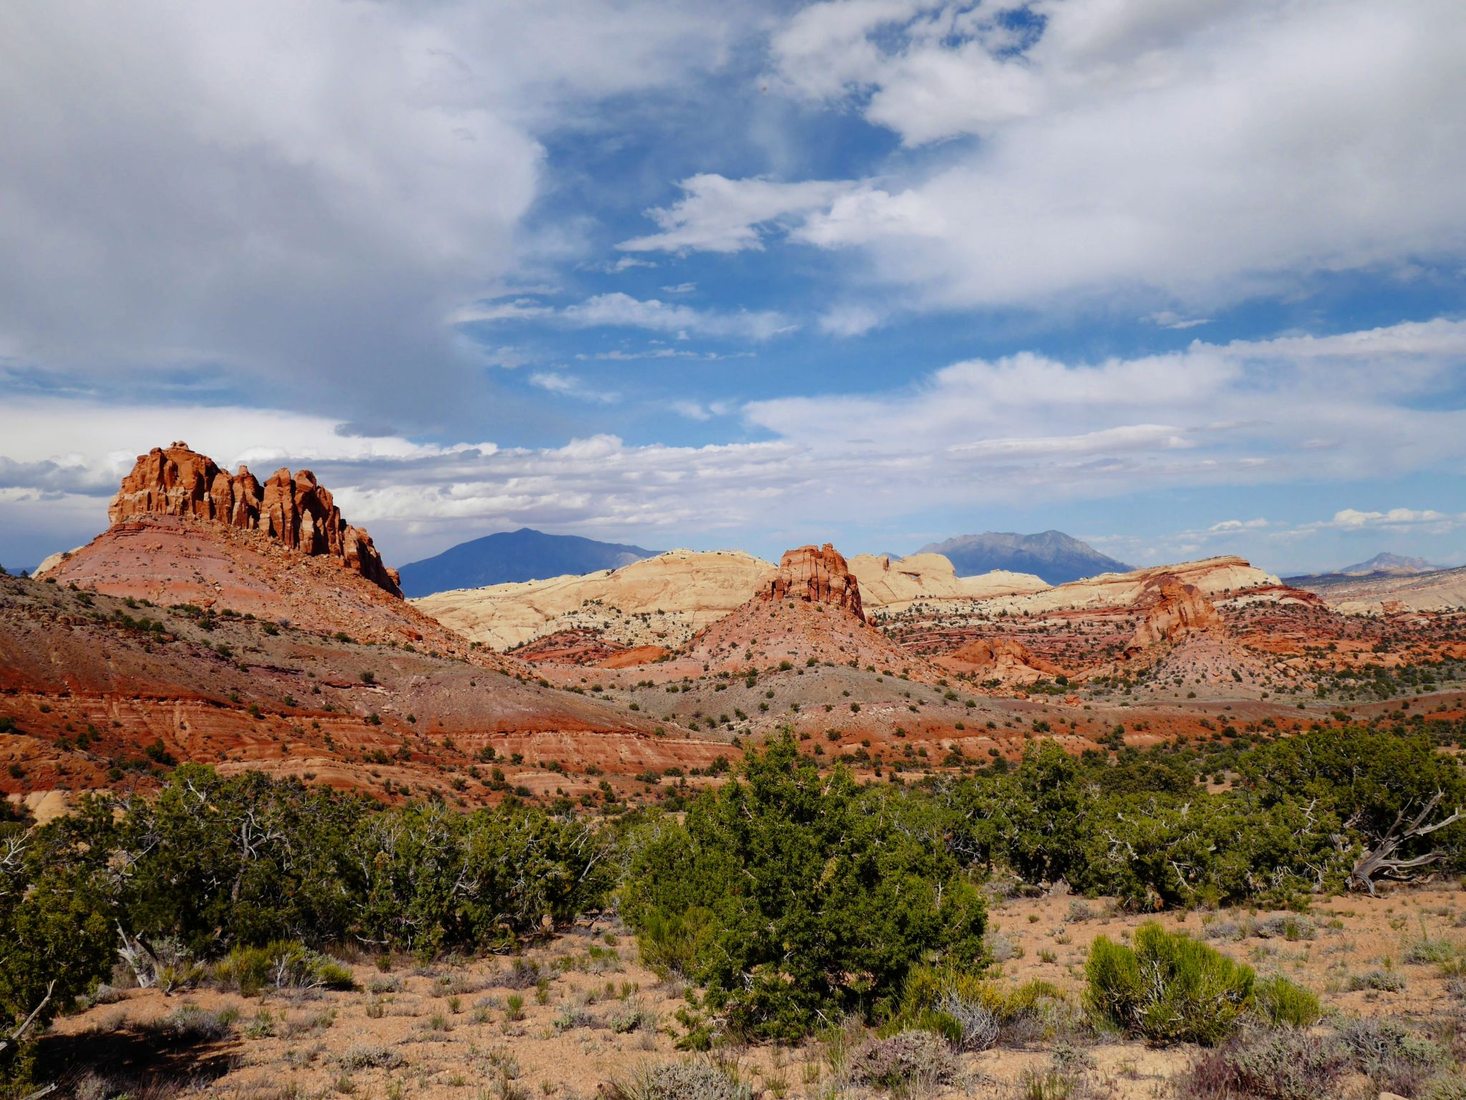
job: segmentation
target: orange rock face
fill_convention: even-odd
[[[786,551],[782,557],[778,572],[761,595],[768,600],[792,598],[808,602],[833,605],[847,610],[864,621],[858,581],[850,571],[845,558],[827,542],[821,547],[810,545]]]
[[[395,596],[401,596],[397,573],[385,566],[366,531],[345,523],[330,494],[307,469],[293,474],[286,468],[278,469],[263,485],[242,465],[234,476],[221,469],[213,460],[190,449],[185,442],[174,442],[168,449],[156,448],[139,457],[109,507],[109,519],[113,526],[149,515],[181,516],[220,523],[239,528],[260,530],[286,547],[313,556],[329,556]]]
[[[1172,641],[1188,634],[1218,629],[1221,621],[1215,606],[1194,586],[1187,584],[1167,573],[1147,582],[1140,604],[1145,610],[1145,615],[1126,647],[1127,654],[1138,652],[1164,641]]]

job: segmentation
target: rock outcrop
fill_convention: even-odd
[[[810,544],[784,552],[778,571],[761,594],[765,600],[795,599],[843,608],[864,621],[859,584],[843,556],[827,542],[821,548]]]
[[[1127,656],[1139,653],[1162,642],[1173,641],[1189,634],[1216,630],[1220,625],[1220,617],[1215,607],[1196,586],[1185,583],[1173,575],[1163,574],[1148,581],[1138,604],[1145,614],[1126,647]]]
[[[936,661],[937,665],[957,671],[974,673],[984,679],[996,679],[1008,684],[1028,683],[1047,677],[1055,677],[1063,674],[1062,668],[1037,656],[1019,641],[1007,638],[986,638],[970,642]]]
[[[898,559],[883,555],[858,554],[849,559],[849,570],[858,580],[863,606],[869,612],[880,611],[899,612],[916,603],[934,603],[938,601],[974,600],[1035,593],[1050,587],[1037,576],[998,571],[971,577],[957,577],[952,563],[941,554],[921,553]]]
[[[292,473],[283,466],[262,483],[242,464],[233,476],[180,441],[165,449],[157,447],[139,458],[109,506],[109,521],[116,525],[156,515],[187,517],[263,532],[283,545],[308,555],[330,557],[392,594],[401,596],[397,572],[386,567],[366,530],[345,523],[331,495],[308,469]]]
[[[621,567],[588,574],[443,592],[411,601],[420,609],[471,640],[494,649],[507,649],[567,630],[593,629],[603,640],[626,646],[658,645],[671,649],[685,644],[694,634],[736,609],[765,586],[777,569],[768,561],[737,551],[702,552],[674,550]]]

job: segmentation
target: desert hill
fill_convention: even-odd
[[[675,650],[711,623],[737,609],[777,572],[773,564],[743,552],[674,550],[621,567],[578,576],[443,592],[412,601],[416,607],[472,640],[495,649],[509,649],[563,636],[566,642],[587,631],[614,647],[658,646]],[[951,563],[937,554],[923,554],[894,560],[887,556],[858,555],[848,561],[849,572],[858,579],[864,607],[871,612],[902,610],[916,602],[972,600],[1042,591],[1048,586],[1035,576],[999,572],[977,577],[957,577]]]
[[[590,628],[621,645],[679,646],[699,630],[743,604],[777,569],[772,563],[738,551],[702,552],[675,550],[616,569],[575,576],[438,593],[412,602],[415,606],[466,637],[491,648],[505,649],[567,630]]]
[[[396,574],[383,563],[366,531],[346,523],[330,494],[309,471],[279,470],[262,484],[243,466],[232,476],[181,442],[140,455],[109,507],[110,527],[84,547],[49,560],[37,576],[115,596],[250,614],[330,635],[339,632],[361,640],[406,642],[447,653],[467,653],[466,641],[402,600]]]
[[[730,752],[726,742],[629,712],[611,702],[552,688],[545,683],[404,645],[352,642],[229,612],[210,613],[192,605],[170,608],[34,580],[0,577],[0,716],[7,730],[0,749],[10,769],[6,792],[147,784],[156,765],[191,759],[228,770],[255,768],[391,798],[410,791],[474,803],[516,788],[542,794],[595,792],[597,773],[619,776],[672,766],[701,767]],[[489,763],[504,773],[494,780]]]
[[[407,597],[423,597],[438,592],[536,580],[616,569],[658,553],[635,545],[611,544],[577,536],[547,534],[527,527],[511,532],[500,532],[456,545],[436,555],[400,567],[401,587]]]
[[[1442,566],[1432,564],[1423,558],[1398,555],[1383,551],[1366,561],[1343,567],[1335,572],[1348,576],[1370,576],[1380,574],[1407,575],[1439,571]]]
[[[1297,578],[1292,583],[1316,594],[1332,607],[1341,612],[1355,614],[1370,614],[1406,611],[1438,611],[1466,607],[1466,566],[1420,573],[1382,574],[1363,576],[1332,575]]]
[[[1283,585],[1279,578],[1256,568],[1240,557],[1220,556],[1195,561],[1117,573],[1107,573],[1060,585],[1032,594],[997,598],[987,602],[990,610],[1022,615],[1088,609],[1133,607],[1143,599],[1159,578],[1169,576],[1193,587],[1210,599],[1223,598],[1253,590],[1278,588]]]
[[[894,560],[888,555],[857,555],[849,560],[849,569],[858,579],[866,606],[873,610],[901,611],[918,602],[981,599],[1043,591],[1049,585],[1036,575],[995,570],[978,576],[959,577],[951,561],[938,553],[920,553]]]
[[[960,575],[967,576],[999,571],[1036,575],[1049,584],[1060,584],[1108,572],[1128,572],[1134,568],[1100,553],[1086,543],[1060,531],[1050,530],[1036,534],[1020,534],[1008,532],[988,532],[958,536],[921,547],[919,554],[934,553],[946,556]]]

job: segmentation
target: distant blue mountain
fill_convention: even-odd
[[[992,532],[964,535],[922,547],[920,552],[932,552],[944,555],[950,560],[958,576],[976,575],[998,569],[1037,575],[1049,584],[1059,584],[1107,572],[1127,572],[1135,568],[1096,551],[1086,543],[1058,531],[1051,530],[1036,534],[1023,534]]]
[[[402,591],[409,599],[451,589],[480,587],[496,584],[540,579],[569,574],[582,574],[621,566],[655,555],[655,551],[632,545],[611,544],[576,536],[554,535],[523,527],[518,531],[498,533],[462,543],[435,556],[403,566],[400,570]]]

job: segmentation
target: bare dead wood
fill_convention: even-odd
[[[19,1044],[50,1001],[55,983],[54,978],[48,985],[44,996],[27,1017],[7,1035],[0,1038],[0,1054]]]
[[[1401,810],[1384,837],[1371,849],[1362,854],[1349,874],[1348,884],[1351,889],[1367,891],[1371,895],[1375,895],[1375,879],[1380,878],[1407,880],[1414,871],[1437,862],[1446,854],[1441,851],[1432,851],[1408,858],[1399,857],[1396,853],[1407,842],[1428,836],[1463,819],[1463,810],[1458,807],[1453,813],[1438,821],[1427,823],[1442,801],[1445,793],[1438,790],[1413,817],[1407,821],[1408,806]]]

